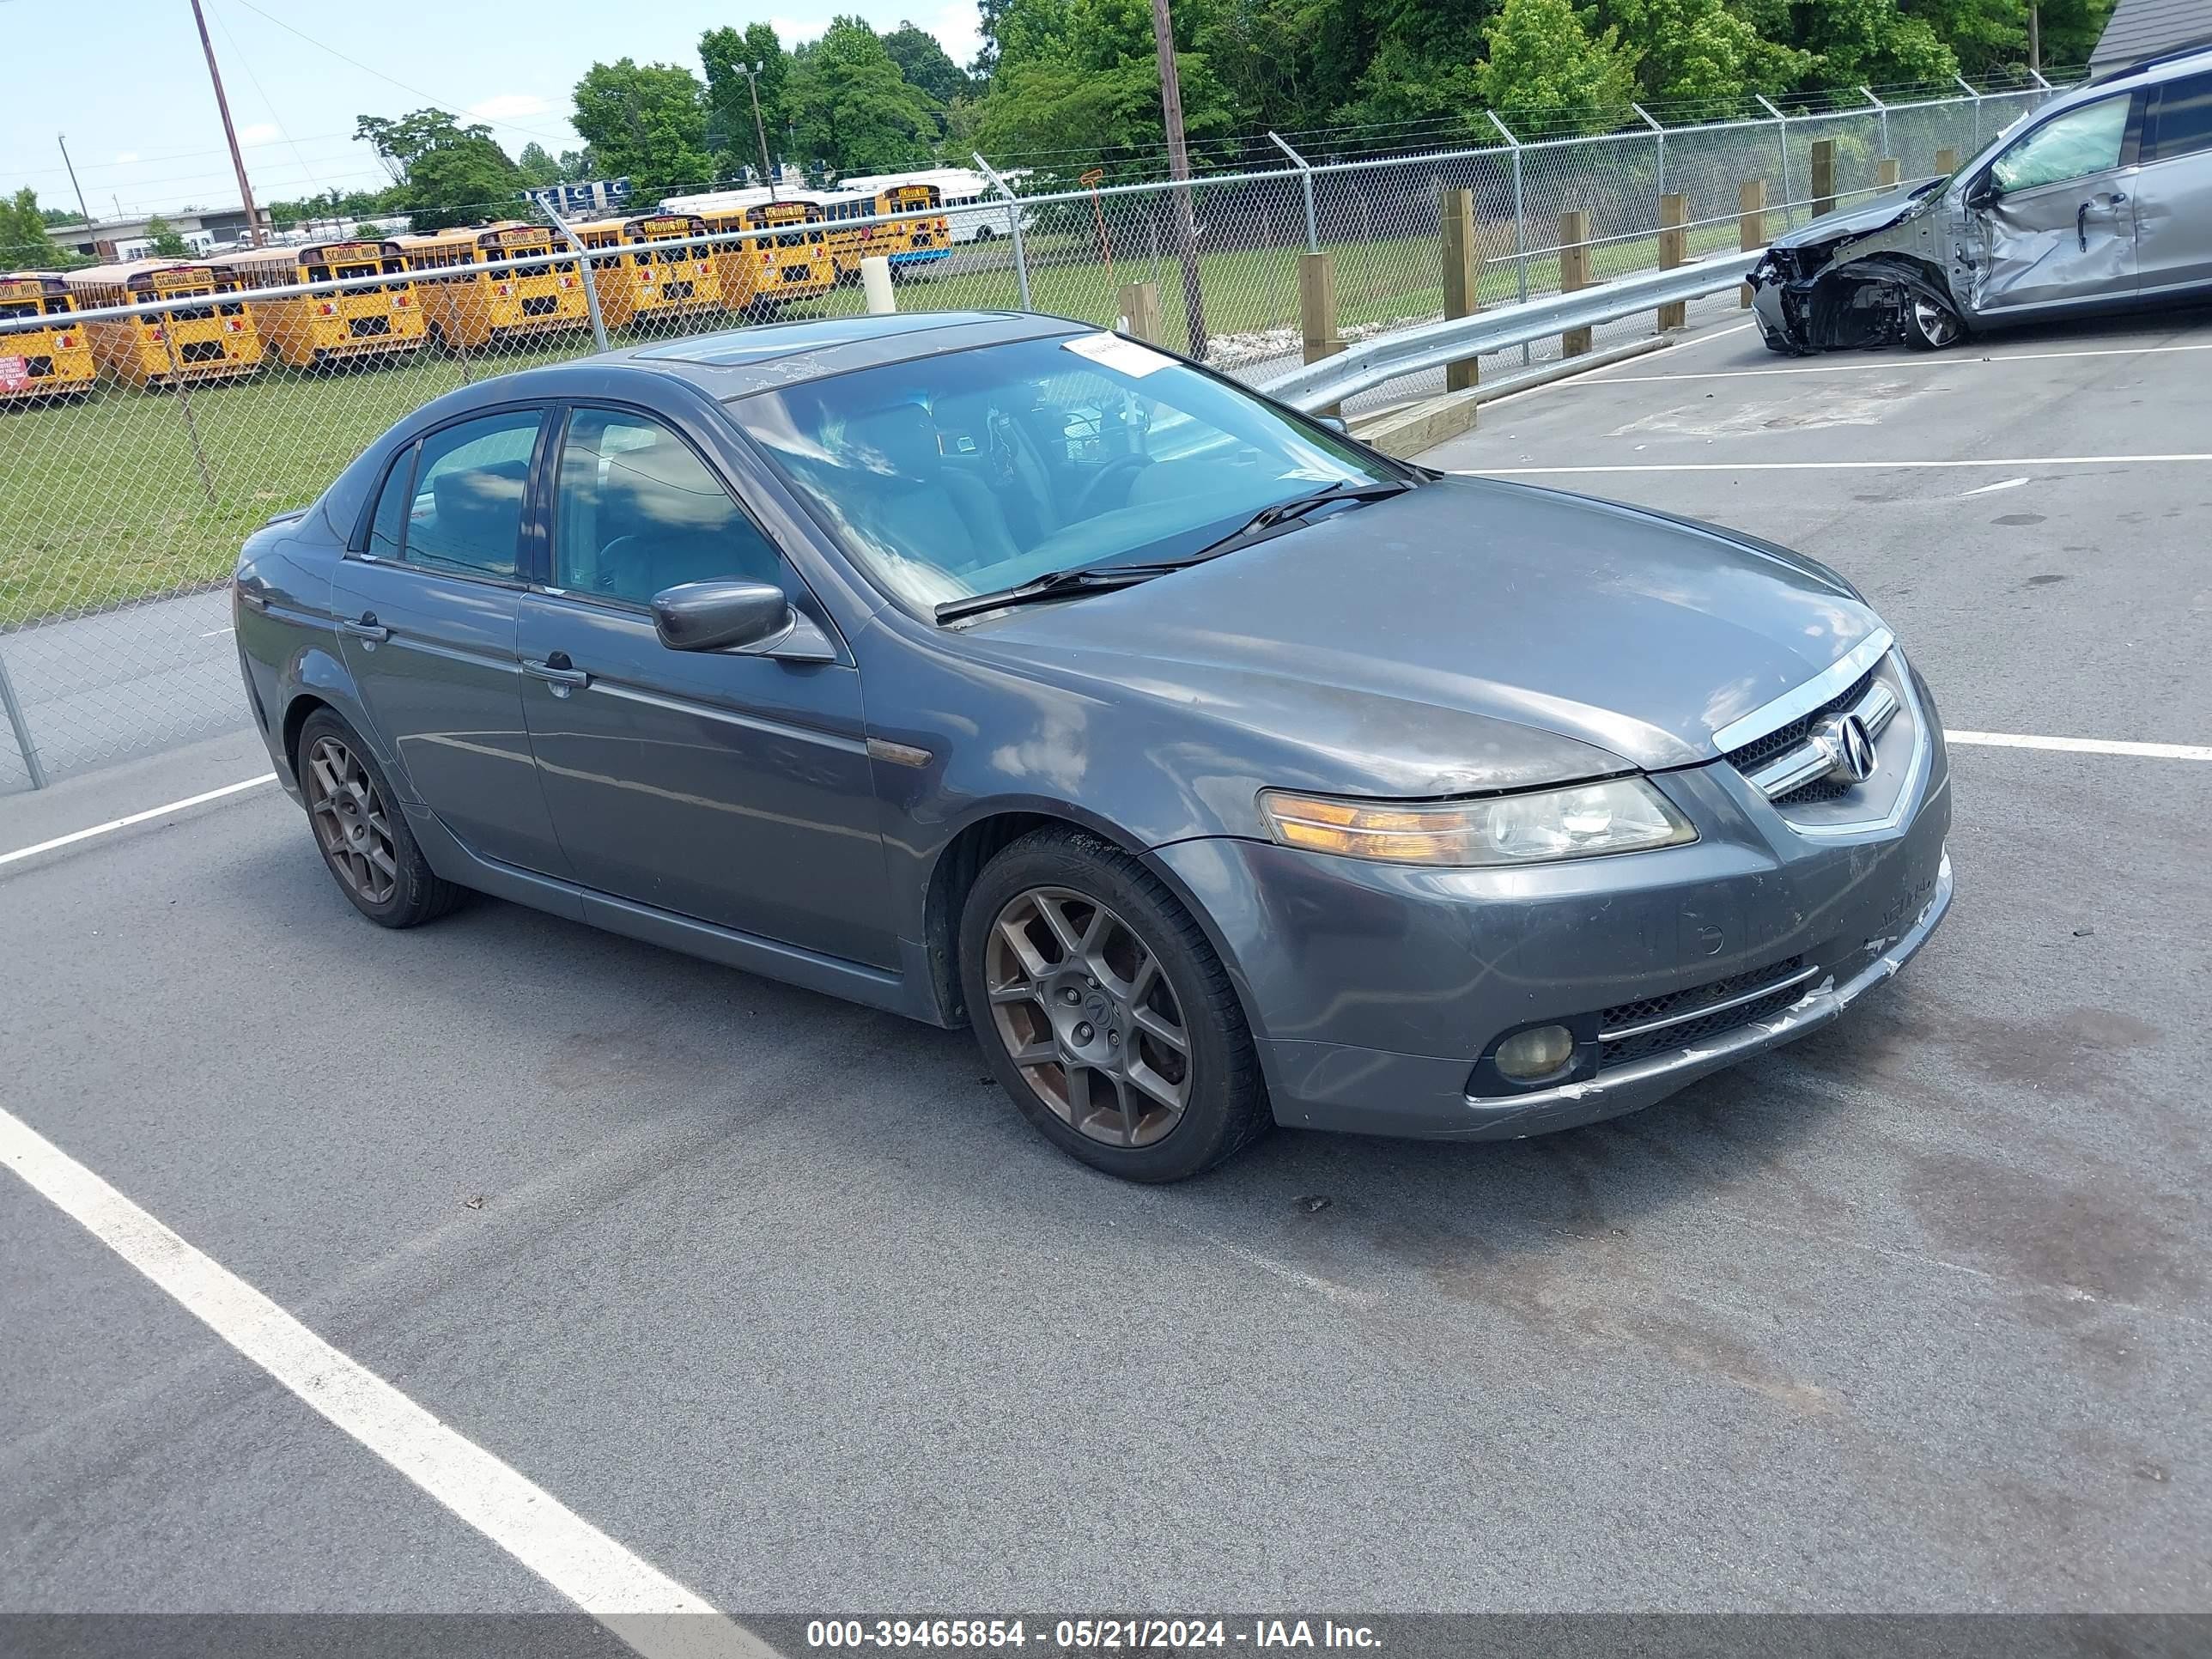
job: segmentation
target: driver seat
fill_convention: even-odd
[[[1012,560],[1020,552],[1001,505],[985,482],[944,465],[937,427],[927,410],[909,401],[869,412],[847,422],[841,458],[868,501],[866,517],[897,555],[956,574]]]

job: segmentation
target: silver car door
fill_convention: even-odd
[[[2136,94],[2122,93],[2070,109],[2027,129],[1993,160],[1969,194],[1970,215],[1977,222],[1984,253],[1973,287],[1973,311],[1981,319],[2131,295],[2136,288],[2132,108]]]
[[[2151,90],[2134,196],[2141,293],[2147,295],[2181,292],[2212,285],[2212,73],[2175,78]]]

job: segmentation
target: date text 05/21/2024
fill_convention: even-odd
[[[1381,1644],[1371,1626],[1321,1620],[1267,1618],[1236,1623],[1222,1618],[1167,1618],[1130,1616],[1072,1619],[980,1618],[854,1619],[810,1620],[805,1631],[810,1649],[1038,1649],[1043,1653],[1218,1648],[1373,1650]]]

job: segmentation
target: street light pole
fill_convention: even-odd
[[[261,228],[210,40],[199,0],[190,0],[203,47],[240,195],[246,217],[248,242],[256,247],[262,245]]]
[[[57,138],[80,209],[81,216],[87,228],[87,234],[90,235],[91,218],[81,186],[74,170],[73,162],[66,148],[65,135],[58,133]]]
[[[771,203],[776,200],[775,176],[770,166],[757,93],[757,77],[764,70],[764,62],[747,68],[741,64],[738,67],[747,78],[755,121],[763,177],[770,193]]]
[[[1195,228],[1189,181],[1191,174],[1185,137],[1183,112],[1173,40],[1170,0],[1152,0],[1156,49],[1161,82],[1164,119],[1171,179],[1178,185],[1174,194],[1191,357],[1203,360],[1207,344],[1195,240]]]

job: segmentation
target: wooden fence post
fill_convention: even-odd
[[[1117,307],[1120,316],[1126,319],[1127,331],[1132,337],[1157,344],[1164,343],[1164,328],[1158,284],[1153,281],[1123,284],[1119,290]]]
[[[1337,312],[1334,278],[1334,257],[1330,252],[1302,252],[1298,257],[1298,283],[1303,343],[1303,361],[1310,363],[1342,351],[1346,344],[1337,333]],[[1338,405],[1331,405],[1316,413],[1339,414]]]
[[[1740,250],[1746,253],[1762,252],[1767,246],[1765,229],[1766,184],[1763,179],[1743,180],[1740,185]],[[1740,308],[1750,308],[1753,303],[1753,290],[1747,283],[1740,286]]]
[[[1836,141],[1832,138],[1814,140],[1811,146],[1811,189],[1813,215],[1816,217],[1832,212],[1836,204],[1835,175]]]
[[[1687,256],[1687,236],[1685,229],[1688,218],[1688,203],[1686,194],[1668,193],[1659,198],[1658,266],[1662,269],[1676,268],[1685,263]],[[1656,327],[1662,331],[1686,326],[1686,301],[1671,301],[1657,307]]]
[[[1887,189],[1898,187],[1901,183],[1901,161],[1896,158],[1882,158],[1878,161],[1877,172],[1877,186]]]
[[[1589,214],[1583,210],[1569,210],[1560,214],[1559,244],[1559,289],[1563,293],[1575,291],[1591,285],[1591,266]],[[1585,354],[1592,350],[1592,331],[1588,326],[1562,331],[1561,356],[1565,357]]]
[[[1481,258],[1477,235],[1472,190],[1448,188],[1443,189],[1440,202],[1444,314],[1449,319],[1473,315],[1478,307]],[[1469,357],[1446,364],[1445,384],[1447,392],[1464,390],[1479,385],[1479,357]]]
[[[1948,176],[1957,172],[1960,165],[1959,153],[1955,147],[1942,147],[1936,151],[1935,166],[1936,172],[1938,175]]]

